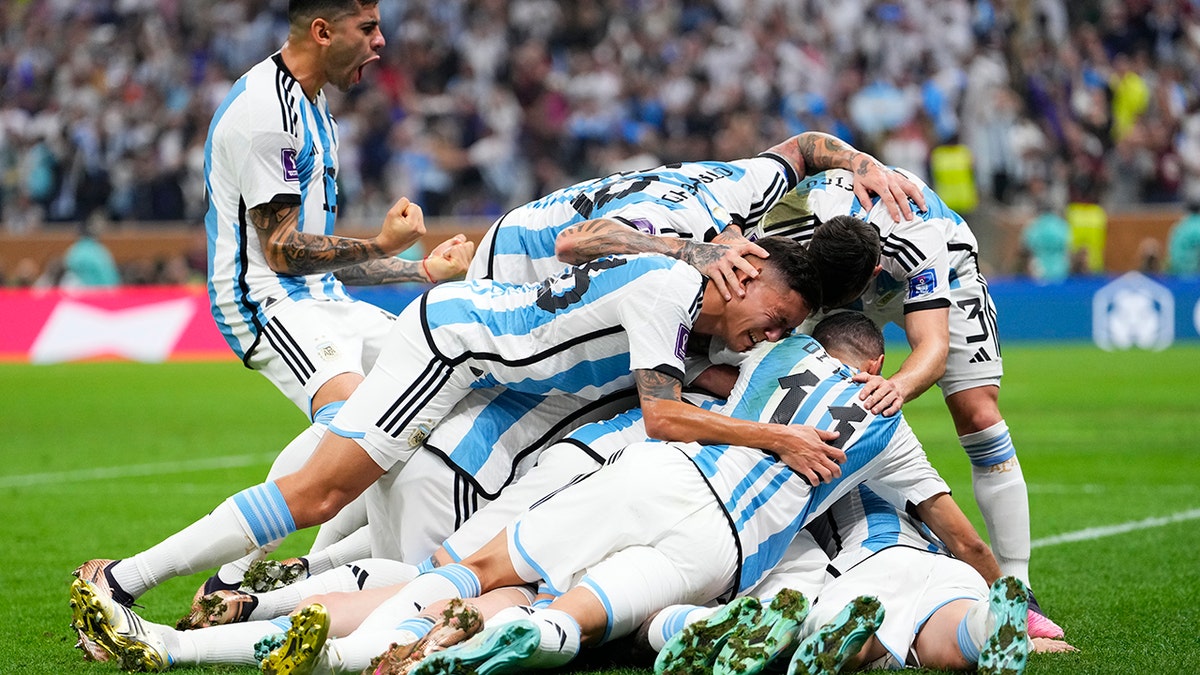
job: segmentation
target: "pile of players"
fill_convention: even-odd
[[[656,671],[754,673],[774,662],[798,673],[906,665],[1021,673],[1035,639],[1046,650],[1070,649],[1028,593],[1029,519],[1024,480],[997,403],[1001,364],[995,317],[968,225],[912,174],[889,168],[825,133],[802,133],[748,159],[677,164],[608,176],[559,190],[502,216],[475,248],[459,235],[415,263],[392,257],[425,233],[420,207],[401,198],[374,239],[334,236],[336,133],[321,87],[349,88],[383,45],[376,5],[350,1],[336,13],[325,3],[291,2],[292,33],[283,49],[248,72],[213,119],[208,147],[210,284],[214,316],[239,358],[268,377],[308,415],[312,424],[281,452],[266,481],[237,493],[191,525],[132,558],[90,560],[79,567],[71,591],[73,622],[85,655],[139,671],[202,663],[259,664],[264,672],[499,673],[563,666],[584,648],[634,634],[657,652]],[[972,463],[975,490],[996,554],[983,543],[922,451],[899,409],[937,382]],[[176,628],[146,622],[130,609],[135,600],[166,579],[218,567]],[[395,318],[350,297],[341,284],[438,281],[466,273],[467,280],[435,284]],[[288,533],[322,525],[310,555],[281,565],[261,561]],[[882,378],[882,323],[903,327],[913,351],[891,378]]]

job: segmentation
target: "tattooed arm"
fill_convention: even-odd
[[[801,177],[836,168],[846,169],[854,174],[854,192],[862,204],[870,204],[870,194],[878,194],[895,221],[913,218],[909,198],[923,211],[926,207],[923,194],[916,185],[898,173],[890,170],[873,157],[856,149],[834,136],[818,132],[803,132],[767,150],[772,153],[779,155],[788,161]]]
[[[389,211],[379,234],[369,239],[309,234],[298,231],[299,205],[291,204],[268,203],[249,209],[248,216],[258,235],[266,261],[271,269],[279,273],[296,275],[317,274],[332,271],[351,265],[392,256],[408,247],[426,233],[421,208],[406,198],[401,198]]]
[[[757,245],[743,238],[727,243],[707,243],[673,237],[649,235],[614,219],[600,218],[578,223],[561,232],[556,239],[556,256],[567,264],[579,264],[608,255],[643,253],[659,253],[687,262],[711,279],[726,300],[731,299],[731,290],[741,296],[745,293],[735,271],[742,270],[750,279],[758,275],[758,267],[744,257],[748,255],[766,258],[768,254]]]
[[[734,444],[762,449],[775,455],[812,484],[829,481],[841,475],[839,464],[847,460],[844,453],[826,442],[837,438],[838,433],[820,430],[810,426],[770,424],[732,418],[685,403],[681,398],[682,383],[676,378],[653,370],[639,369],[634,372],[647,435],[651,438],[667,441],[696,442],[707,444]]]
[[[435,247],[423,260],[413,261],[392,257],[364,262],[336,270],[334,275],[345,284],[361,286],[405,282],[423,282],[434,283],[461,277],[466,273],[476,246],[461,233]]]

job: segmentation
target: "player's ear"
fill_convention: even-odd
[[[877,277],[878,275],[882,270],[882,266],[877,264],[874,269],[871,276],[873,278]]]
[[[330,29],[328,21],[323,18],[316,18],[310,26],[310,33],[315,42],[322,45],[327,44],[330,40]]]
[[[865,362],[864,366],[861,370],[872,375],[880,375],[882,371],[882,367],[884,362],[885,356],[884,354],[880,354],[877,358]]]

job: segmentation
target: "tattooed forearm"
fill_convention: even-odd
[[[345,284],[356,286],[364,286],[404,282],[428,282],[419,262],[394,258],[373,260],[341,268],[335,271],[334,275]]]
[[[682,240],[654,236],[646,234],[616,221],[607,219],[596,219],[577,224],[560,233],[556,248],[559,259],[570,264],[579,264],[609,255],[647,253],[660,253],[678,258]]]
[[[771,151],[786,158],[801,176],[809,175],[833,168],[842,168],[854,170],[852,160],[861,153],[848,144],[833,136],[819,132],[803,132],[772,148]]]
[[[249,218],[258,233],[263,252],[271,269],[277,272],[296,275],[323,273],[339,269],[352,264],[385,257],[387,253],[373,241],[344,237],[305,234],[297,230],[299,207],[295,205],[268,204],[249,210]]]
[[[634,373],[640,403],[644,406],[649,402],[656,400],[668,400],[681,401],[682,384],[678,378],[652,370],[638,369]]]

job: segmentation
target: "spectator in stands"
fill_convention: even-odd
[[[63,274],[59,284],[62,288],[111,288],[120,284],[121,277],[112,255],[108,249],[96,236],[98,221],[95,217],[84,220],[80,225],[78,238],[66,251],[63,258]]]
[[[1070,227],[1058,208],[1050,202],[1048,196],[1041,196],[1039,200],[1039,213],[1023,228],[1021,239],[1027,262],[1025,272],[1035,279],[1050,283],[1060,282],[1067,277],[1070,271]]]
[[[1200,276],[1200,200],[1188,202],[1184,216],[1172,226],[1168,239],[1168,270],[1171,274],[1184,277],[1193,277]]]

